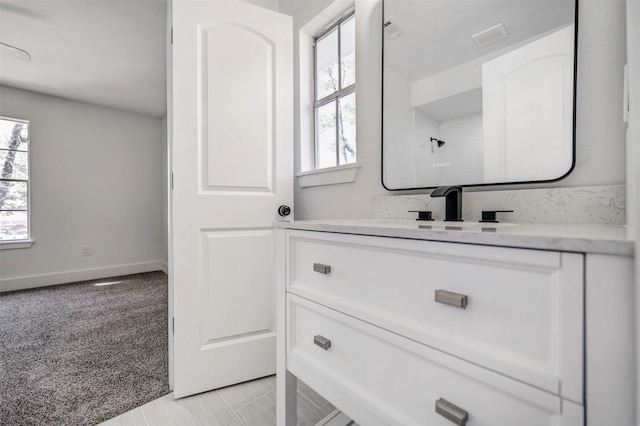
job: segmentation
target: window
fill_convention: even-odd
[[[29,240],[29,121],[0,117],[0,242],[25,240]]]
[[[315,73],[315,96],[314,101],[315,123],[315,168],[319,169],[355,163],[356,159],[356,82],[355,41],[355,17],[353,14],[338,22],[327,31],[314,39]]]

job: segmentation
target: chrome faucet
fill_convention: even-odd
[[[431,197],[445,197],[445,221],[453,221],[462,222],[462,186],[444,186],[434,189],[431,194]]]

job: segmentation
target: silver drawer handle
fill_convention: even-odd
[[[468,413],[464,410],[449,402],[442,398],[441,398],[436,401],[435,406],[435,411],[442,416],[459,426],[465,426],[467,422],[468,418]]]
[[[314,344],[320,347],[325,350],[328,350],[331,346],[331,341],[328,339],[320,335],[315,335],[314,338]]]
[[[465,309],[467,305],[468,299],[466,295],[451,292],[443,290],[435,290],[435,302],[441,303],[460,308]]]
[[[331,266],[319,263],[314,263],[313,266],[313,270],[322,274],[329,274],[331,271]]]

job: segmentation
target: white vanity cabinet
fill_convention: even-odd
[[[585,264],[587,257],[584,253],[506,247],[292,229],[278,230],[280,284],[278,291],[279,315],[279,391],[278,424],[295,424],[295,376],[301,379],[361,425],[568,425],[585,425],[585,301]]]

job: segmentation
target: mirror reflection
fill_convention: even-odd
[[[574,61],[576,3],[572,0],[451,0],[441,1],[419,0],[383,0],[383,184],[390,190],[425,188],[449,185],[475,185],[556,180],[569,173],[574,163]]]

